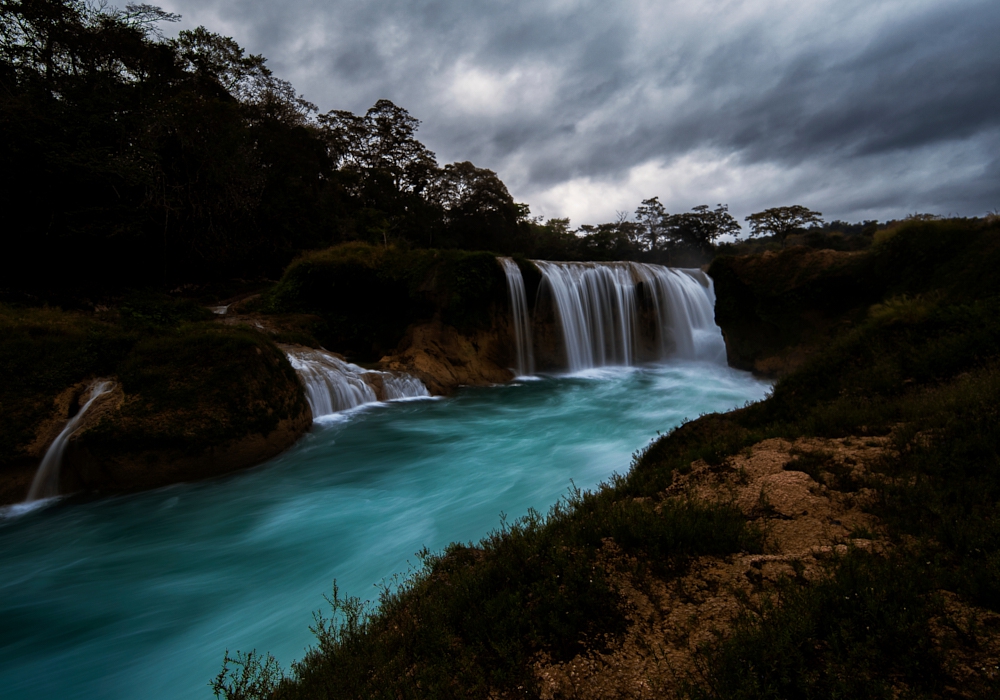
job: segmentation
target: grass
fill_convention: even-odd
[[[653,503],[617,498],[611,486],[598,494],[575,492],[543,517],[536,513],[496,531],[475,546],[453,545],[440,555],[425,554],[423,568],[397,588],[385,591],[376,610],[355,599],[330,598],[333,618],[317,617],[317,644],[281,683],[275,680],[262,695],[241,695],[241,688],[254,684],[264,668],[243,656],[229,662],[213,687],[223,697],[334,698],[377,697],[483,697],[492,687],[527,698],[537,692],[532,663],[539,651],[556,660],[567,660],[586,649],[612,643],[627,627],[626,608],[610,581],[615,571],[601,552],[611,543],[624,554],[634,576],[674,577],[683,573],[692,556],[763,550],[763,534],[731,507],[665,503],[658,509]],[[244,679],[245,664],[249,663],[252,673]]]
[[[975,641],[945,643],[928,631],[936,618],[957,627],[962,621],[948,620],[937,600],[941,591],[955,594],[967,605],[1000,610],[1000,385],[1000,302],[995,291],[980,284],[983,268],[996,262],[996,232],[971,231],[962,245],[953,245],[963,226],[947,222],[910,227],[875,243],[876,269],[902,265],[884,279],[889,297],[870,308],[867,318],[794,374],[779,382],[771,399],[731,416],[743,429],[771,437],[882,435],[890,438],[893,449],[873,470],[865,484],[877,488],[878,498],[871,506],[893,548],[888,558],[856,551],[832,564],[826,577],[810,587],[789,583],[761,605],[748,607],[732,632],[706,653],[703,662],[704,682],[689,691],[693,697],[746,698],[810,697],[820,698],[959,697],[949,686],[949,667],[982,653]],[[799,454],[789,468],[800,469],[841,490],[851,490],[822,453]],[[961,689],[964,697],[995,697],[1000,690],[995,678],[983,677]]]
[[[698,699],[753,700],[796,698],[873,700],[877,699],[939,697],[948,680],[942,670],[943,658],[933,643],[929,627],[931,617],[938,612],[933,589],[920,566],[910,558],[882,557],[855,550],[835,561],[826,577],[809,586],[788,580],[759,602],[747,604],[727,636],[702,661],[702,683],[689,688],[689,696]]]

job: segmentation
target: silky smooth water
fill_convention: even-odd
[[[369,405],[317,425],[297,446],[265,465],[224,478],[102,500],[64,499],[25,514],[13,509],[0,521],[0,693],[5,698],[210,698],[207,682],[218,672],[225,649],[271,651],[287,667],[312,642],[308,626],[335,578],[342,593],[375,599],[375,585],[396,573],[405,573],[422,546],[438,551],[451,541],[476,541],[498,526],[502,512],[512,521],[533,507],[543,512],[571,487],[593,488],[616,472],[627,472],[633,452],[685,419],[762,398],[769,386],[747,375],[715,364],[681,363],[655,367],[594,370],[577,375],[526,380],[504,386],[462,390],[452,397]]]

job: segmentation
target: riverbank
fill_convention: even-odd
[[[992,697],[998,690],[998,591],[1000,474],[997,408],[1000,403],[1000,308],[994,282],[1000,258],[1000,235],[995,224],[955,221],[912,224],[884,234],[858,264],[875,298],[855,295],[840,318],[823,319],[828,333],[776,387],[770,399],[726,414],[710,414],[674,430],[638,454],[628,474],[591,493],[578,493],[545,516],[530,516],[471,546],[453,544],[397,589],[387,590],[374,611],[358,601],[333,597],[333,621],[317,626],[318,642],[284,681],[264,656],[239,656],[216,681],[216,690],[228,698],[239,679],[264,681],[262,697],[463,696],[527,697]],[[809,284],[774,300],[789,312],[804,310]],[[787,250],[769,259],[776,266],[799,252]],[[813,277],[820,289],[827,278],[821,269]],[[716,261],[737,268],[749,261]]]

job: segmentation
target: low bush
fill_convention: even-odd
[[[702,661],[703,683],[688,689],[691,698],[729,700],[782,700],[787,698],[885,700],[901,697],[920,698],[938,697],[946,683],[941,657],[929,632],[930,619],[938,610],[925,572],[911,558],[886,558],[853,550],[830,566],[829,575],[809,586],[788,580],[759,603],[749,604],[730,630]]]

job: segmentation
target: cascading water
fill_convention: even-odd
[[[72,417],[47,450],[37,471],[27,495],[26,502],[34,501],[57,496],[62,459],[69,440],[78,427],[81,420],[95,401],[101,396],[111,391],[114,387],[114,383],[106,380],[97,380],[88,387],[88,399],[76,414]]]
[[[552,293],[563,333],[568,367],[572,371],[607,365],[630,365],[634,363],[634,349],[636,312],[635,299],[635,287],[629,263],[560,263],[535,261]]]
[[[387,401],[430,396],[427,388],[418,378],[404,373],[396,374],[385,372],[377,372],[369,371],[368,375],[376,374],[382,377],[384,393],[383,400]]]
[[[314,419],[376,401],[429,396],[429,392],[420,380],[410,375],[368,370],[343,360],[330,353],[321,350],[284,348],[286,355],[301,379]]]
[[[568,370],[573,371],[609,365],[632,365],[637,362],[640,339],[640,310],[637,298],[637,287],[641,284],[647,301],[653,310],[657,348],[652,359],[662,359],[671,356],[692,360],[725,362],[725,346],[720,330],[714,321],[714,290],[711,279],[700,270],[678,269],[643,263],[623,262],[600,263],[535,261],[552,296],[564,340]]]
[[[513,326],[515,339],[516,375],[521,376],[533,375],[534,371],[533,345],[530,321],[526,299],[526,294],[522,274],[517,264],[511,257],[501,257],[500,261],[504,269],[507,281],[508,292],[513,318]]]
[[[642,282],[656,313],[660,357],[674,356],[684,359],[726,363],[725,343],[720,330],[714,320],[715,298],[713,280],[700,269],[678,269],[649,264],[634,264],[633,270]]]

